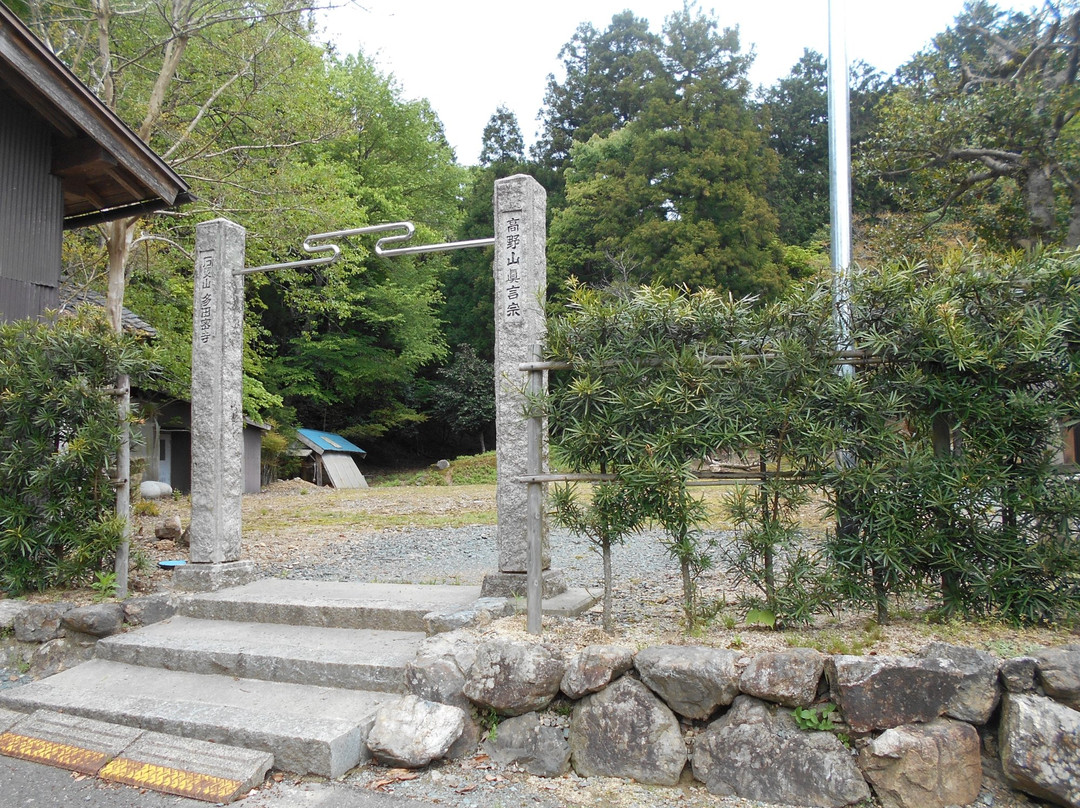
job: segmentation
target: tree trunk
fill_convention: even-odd
[[[130,377],[125,374],[117,378],[118,402],[118,418],[120,429],[120,445],[117,453],[115,486],[116,494],[116,515],[122,524],[122,539],[115,558],[116,597],[125,599],[128,591],[131,493],[130,484]],[[109,263],[109,270],[106,311],[110,325],[118,334],[122,332],[122,317],[125,283],[125,268],[135,219],[128,218],[108,223],[105,228]]]
[[[612,595],[612,578],[611,545],[610,540],[603,540],[602,545],[602,552],[604,584],[602,625],[605,632],[609,634],[613,632]]]
[[[1046,241],[1053,240],[1053,235],[1056,228],[1055,195],[1049,166],[1039,165],[1029,168],[1024,191],[1033,238]]]

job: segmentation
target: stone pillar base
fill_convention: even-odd
[[[251,559],[232,562],[218,563],[190,563],[174,568],[172,583],[175,590],[190,592],[208,592],[234,586],[240,586],[255,580],[257,576],[254,563]]]
[[[527,597],[527,573],[490,572],[486,574],[482,583],[481,597],[494,597],[523,598]],[[548,569],[542,573],[542,599],[549,599],[567,592],[567,586],[560,571]]]

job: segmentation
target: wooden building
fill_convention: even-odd
[[[362,458],[367,454],[364,450],[337,434],[309,429],[299,429],[296,436],[300,445],[293,453],[305,459],[302,477],[320,486],[329,485],[336,488],[368,488],[367,483],[352,457],[356,455]]]
[[[37,316],[46,308],[57,308],[63,230],[150,212],[191,201],[188,185],[105,105],[6,7],[0,2],[0,321]]]

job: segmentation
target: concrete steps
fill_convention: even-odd
[[[378,705],[391,696],[383,694],[149,668],[95,659],[40,681],[2,692],[3,707],[22,712],[50,710],[132,727],[272,753],[275,768],[338,777],[368,758],[364,743]]]
[[[420,632],[426,632],[424,616],[432,611],[448,613],[464,609],[480,597],[480,587],[334,582],[274,579],[263,579],[243,586],[184,597],[177,608],[181,614],[202,619],[273,623],[285,625],[356,629],[375,629]]]
[[[98,641],[96,653],[97,658],[145,667],[204,674],[215,674],[250,679],[392,693],[400,692],[404,667],[414,657],[424,636],[416,632],[334,628],[200,619],[178,615],[166,621],[148,626],[138,631],[117,635]]]
[[[424,638],[425,616],[432,612],[450,614],[468,608],[479,595],[479,588],[299,581],[268,579],[220,591],[180,597],[176,617],[98,642],[96,659],[43,680],[0,692],[0,706],[23,713],[46,710],[273,754],[275,768],[336,778],[367,759],[366,738],[379,705],[404,690],[404,669]]]

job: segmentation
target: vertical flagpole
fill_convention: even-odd
[[[829,0],[828,111],[829,126],[831,259],[834,281],[833,293],[837,326],[838,351],[851,351],[851,279],[850,270],[852,246],[851,221],[851,174],[848,69],[846,45],[846,0]],[[853,372],[851,365],[844,365],[842,371],[846,376]]]

